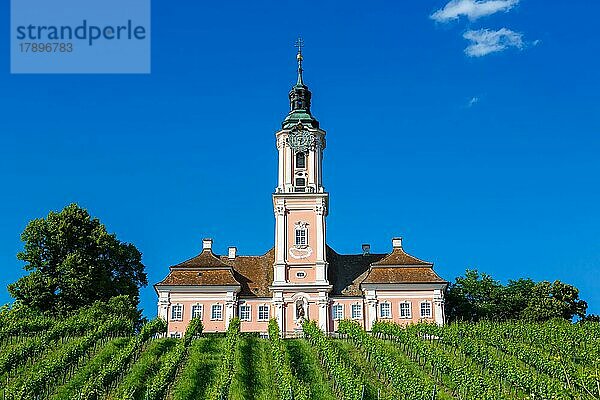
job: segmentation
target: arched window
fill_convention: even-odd
[[[307,168],[306,167],[306,156],[304,152],[300,152],[296,153],[296,168],[301,169]]]
[[[304,301],[303,299],[299,299],[295,301],[296,309],[296,320],[302,320],[306,319],[306,311],[307,311],[305,307]]]

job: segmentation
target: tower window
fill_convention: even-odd
[[[296,178],[296,186],[299,187],[305,187],[306,183],[305,178]]]
[[[296,168],[306,168],[306,156],[304,152],[300,152],[296,153]]]
[[[307,228],[297,228],[295,231],[295,247],[299,248],[303,248],[307,246],[308,244],[308,233]]]
[[[306,277],[306,272],[302,271],[298,271],[297,273],[296,271],[296,276],[298,279],[302,279]]]

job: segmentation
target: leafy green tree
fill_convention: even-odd
[[[579,321],[582,322],[587,322],[600,323],[600,315],[592,314],[588,314]]]
[[[501,289],[499,293],[499,297],[497,301],[497,308],[494,313],[494,319],[499,320],[523,319],[523,315],[522,314],[529,304],[532,292],[536,284],[531,278],[522,278],[517,280],[509,280],[508,284]]]
[[[98,300],[106,301],[115,296],[126,295],[138,302],[140,287],[147,285],[147,279],[141,259],[141,254],[134,245],[119,241],[114,234],[108,233],[105,226],[96,218],[92,218],[87,211],[76,204],[70,204],[59,212],[50,212],[47,217],[33,220],[27,225],[21,236],[25,249],[16,256],[26,263],[24,269],[31,272],[8,287],[10,293],[19,303],[37,310],[50,313],[67,312],[89,305]]]
[[[501,295],[502,285],[488,274],[480,273],[476,270],[467,270],[464,277],[457,277],[454,283],[450,284],[446,292],[446,314],[450,320],[458,320],[475,321],[492,318],[498,311],[498,302]]]
[[[575,287],[557,280],[552,283],[547,281],[538,282],[533,289],[529,302],[523,313],[523,318],[534,321],[544,321],[556,318],[560,318],[570,320],[575,316],[584,317],[587,309],[587,303],[579,298],[579,290]]]
[[[587,303],[579,298],[579,292],[577,288],[571,285],[558,281],[552,283],[545,281],[536,283],[529,278],[523,278],[516,280],[510,280],[507,285],[503,285],[487,274],[480,273],[476,270],[467,270],[464,277],[457,277],[454,282],[449,285],[446,291],[446,314],[450,321],[460,320],[471,321],[477,321],[482,319],[505,320],[524,319],[534,321],[545,321],[556,318],[571,320],[575,316],[584,317],[587,309]]]

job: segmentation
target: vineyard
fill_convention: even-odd
[[[165,322],[155,319],[138,328],[115,304],[97,304],[61,320],[32,315],[2,315],[0,322],[0,395],[2,399],[61,399],[110,400],[123,399],[174,400],[197,399],[321,400],[400,399],[418,400],[485,399],[600,399],[600,324],[557,322],[534,324],[519,322],[497,323],[490,322],[454,324],[442,327],[422,323],[406,327],[384,322],[376,322],[372,333],[366,333],[356,322],[342,321],[335,337],[324,334],[313,321],[304,323],[303,338],[282,339],[277,324],[271,320],[267,337],[240,333],[240,322],[234,318],[224,334],[203,334],[200,320],[192,320],[183,338],[165,338]]]

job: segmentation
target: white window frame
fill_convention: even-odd
[[[432,302],[428,301],[422,301],[420,304],[420,314],[421,318],[432,318],[433,313],[432,306]],[[424,314],[424,305],[428,305],[428,307],[426,308],[428,311],[428,315]]]
[[[404,301],[400,303],[399,304],[399,312],[400,318],[407,319],[411,319],[412,317],[412,303],[408,301]],[[408,306],[408,311],[406,314],[405,311],[407,311],[403,309],[403,306]],[[405,314],[403,315],[404,312]]]
[[[201,319],[203,319],[203,306],[204,305],[196,303],[198,304],[194,304],[191,306],[190,315],[191,319],[193,319],[196,317],[195,312],[197,310],[199,310],[198,315],[199,313],[198,317]]]
[[[351,318],[354,320],[359,320],[363,318],[363,308],[362,304],[358,303],[355,303],[351,305]],[[358,314],[356,316],[355,314],[355,310],[358,310]]]
[[[252,317],[252,308],[250,304],[241,304],[239,307],[239,315],[240,321],[251,321]],[[243,317],[243,313],[247,313],[247,316]]]
[[[174,321],[182,321],[183,319],[183,314],[184,308],[182,304],[176,303],[178,304],[175,304],[171,305],[171,320]],[[177,317],[175,313],[176,313],[175,309],[178,308],[179,310],[177,313]]]
[[[297,271],[296,274],[296,278],[301,279],[307,278],[306,277],[307,275],[305,271]]]
[[[211,305],[211,320],[216,321],[224,320],[223,319],[223,305],[218,303]],[[218,307],[220,313],[220,317],[215,317],[215,312]]]
[[[391,303],[386,301],[387,302],[381,302],[379,305],[379,314],[381,319],[391,319],[392,317],[392,308]],[[385,305],[388,311],[388,315],[384,315],[383,310],[383,306]]]
[[[258,306],[258,307],[257,313],[258,321],[268,321],[270,316],[270,306],[266,304],[262,304]],[[261,318],[261,311],[266,313],[266,318]],[[266,307],[266,311],[265,310]]]
[[[336,304],[332,305],[332,314],[333,320],[343,320],[344,318],[344,305],[342,304]],[[338,314],[337,316],[337,311],[335,310],[340,310],[339,316]]]

